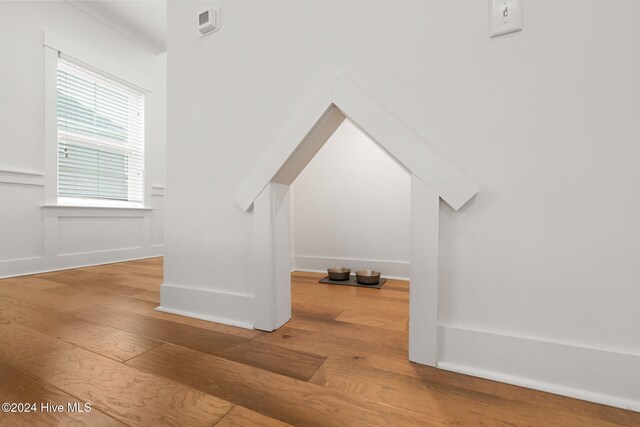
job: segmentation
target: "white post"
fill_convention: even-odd
[[[278,328],[290,320],[291,316],[291,285],[290,252],[290,194],[288,185],[278,184],[272,183],[272,215],[274,227],[272,231],[273,235],[273,263],[275,298],[275,324],[274,329]]]
[[[254,235],[253,274],[255,286],[254,301],[254,324],[257,329],[271,331],[281,326],[291,318],[291,299],[289,231],[290,215],[288,185],[269,183],[255,201],[253,209]]]
[[[409,328],[409,360],[426,365],[436,366],[437,358],[438,278],[439,217],[439,196],[418,178],[412,174],[411,179],[411,249],[410,272],[410,305]]]

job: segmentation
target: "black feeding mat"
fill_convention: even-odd
[[[328,284],[333,284],[351,286],[355,286],[367,288],[372,288],[377,289],[381,288],[387,279],[381,278],[377,284],[368,285],[366,284],[362,284],[358,283],[355,275],[351,275],[348,280],[340,281],[332,280],[327,276],[320,280],[319,283]]]

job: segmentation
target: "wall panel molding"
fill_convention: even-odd
[[[44,174],[40,172],[5,169],[0,168],[0,183],[21,185],[44,186]]]
[[[151,195],[154,196],[164,196],[165,188],[163,187],[155,186],[151,186]]]
[[[0,174],[11,174],[20,175],[39,176],[44,176],[44,172],[34,171],[19,170],[0,168]]]
[[[43,256],[13,259],[0,261],[0,278],[4,278],[41,273],[45,272],[132,260],[152,257],[163,256],[164,252],[164,244],[153,240],[151,218],[154,209],[116,209],[100,207],[66,206],[48,206],[42,208],[43,230]],[[98,219],[121,221],[133,220],[136,224],[134,228],[140,229],[140,235],[123,242],[116,235],[113,242],[124,246],[111,248],[105,247],[87,248],[81,251],[71,251],[65,250],[65,243],[61,237],[61,222],[67,222],[64,226],[68,228],[74,221],[81,221],[85,219],[93,220]],[[73,236],[91,239],[84,233],[71,233],[68,237]],[[114,225],[115,230],[121,228],[126,236],[131,237],[127,231],[131,226],[122,228]],[[134,244],[130,243],[135,240]]]
[[[145,216],[102,216],[59,216],[57,227],[58,255],[63,256],[87,254],[121,250],[140,249],[150,245],[145,245]]]

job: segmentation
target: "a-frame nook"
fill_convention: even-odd
[[[477,193],[475,186],[428,147],[426,143],[378,107],[343,77],[334,75],[324,83],[291,126],[237,194],[237,201],[244,211],[253,211],[254,253],[252,267],[256,285],[254,297],[254,324],[256,328],[269,331],[277,329],[291,318],[291,293],[289,237],[290,225],[289,186],[343,121],[348,119],[411,174],[411,227],[409,342],[409,360],[435,367],[438,358],[437,337],[438,299],[439,206],[441,198],[455,210],[459,209]]]

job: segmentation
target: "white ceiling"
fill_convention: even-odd
[[[112,1],[77,1],[67,0],[70,4],[93,16],[135,42],[141,45],[156,54],[166,52],[166,0]]]

